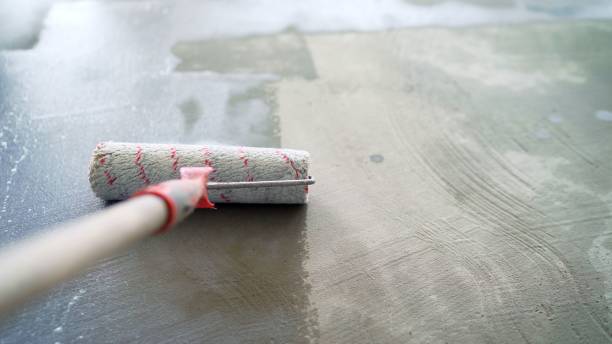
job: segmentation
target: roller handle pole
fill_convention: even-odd
[[[33,296],[73,276],[101,259],[109,256],[151,234],[160,229],[166,221],[168,212],[165,202],[161,198],[151,195],[146,195],[124,202],[90,216],[57,227],[11,247],[0,253],[0,314],[4,314]]]
[[[6,314],[34,296],[75,275],[99,260],[110,256],[148,236],[167,229],[190,214],[197,207],[213,207],[204,201],[207,172],[201,179],[196,177],[169,181],[149,187],[135,194],[133,198],[112,206],[93,215],[87,216],[58,226],[0,251],[0,315]]]

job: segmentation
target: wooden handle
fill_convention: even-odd
[[[76,274],[100,259],[111,255],[133,243],[158,231],[167,229],[193,212],[194,208],[212,208],[214,205],[208,201],[206,187],[208,176],[213,170],[209,167],[181,168],[181,179],[173,180],[150,186],[136,193],[133,198],[95,214],[57,227],[0,252],[0,316],[31,297]]]
[[[162,198],[152,195],[143,195],[110,207],[98,213],[52,229],[37,236],[8,248],[0,254],[0,314],[4,314],[31,297],[76,274],[83,269],[92,265],[100,259],[111,255],[137,241],[152,234],[165,224],[169,215],[167,205]]]

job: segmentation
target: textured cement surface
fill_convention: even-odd
[[[53,4],[32,49],[0,51],[0,242],[4,245],[51,225],[104,207],[88,188],[87,170],[91,149],[101,140],[183,143],[220,143],[305,149],[311,152],[311,172],[317,179],[308,206],[229,206],[198,213],[167,235],[150,239],[127,253],[105,261],[0,322],[0,343],[208,342],[435,343],[606,343],[612,336],[612,66],[612,21],[607,20],[611,4],[603,1],[520,1],[449,3],[436,0],[363,2],[367,15],[341,1],[337,7],[290,5],[267,0],[255,6],[240,2],[75,2]]]

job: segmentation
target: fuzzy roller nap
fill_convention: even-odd
[[[305,151],[285,149],[202,145],[143,144],[106,142],[98,145],[94,151],[90,167],[89,179],[93,190],[97,196],[105,200],[123,200],[144,187],[168,180],[180,178],[180,167],[212,167],[213,171],[208,179],[212,182],[231,182],[308,179],[309,154]],[[220,190],[209,190],[209,199],[216,203],[254,203],[299,204],[307,202],[308,186],[291,186],[276,188],[259,188]]]

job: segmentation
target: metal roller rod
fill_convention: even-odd
[[[311,185],[315,183],[315,179],[309,178],[310,179],[288,180],[258,181],[248,182],[207,182],[207,190],[229,189],[250,188],[282,187],[297,186],[307,185]]]

